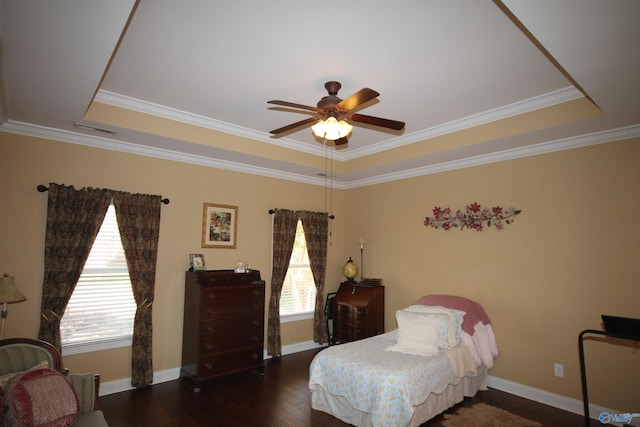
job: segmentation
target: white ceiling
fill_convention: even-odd
[[[317,166],[264,154],[264,146],[325,157],[327,151],[307,127],[275,139],[268,131],[308,117],[303,114],[275,109],[265,101],[276,99],[314,106],[325,93],[324,83],[332,79],[342,82],[342,99],[366,86],[382,94],[361,113],[407,122],[402,133],[356,126],[345,149],[331,149],[334,161],[347,162],[398,149],[429,145],[429,139],[587,96],[603,111],[597,116],[490,139],[477,144],[433,150],[423,148],[418,155],[385,156],[389,159],[358,168],[336,168],[334,180],[344,188],[441,170],[640,135],[640,3],[636,0],[505,0],[501,2],[470,0],[349,1],[261,0],[227,1],[199,0],[55,0],[0,0],[0,27],[2,90],[5,116],[0,130],[297,180],[320,183]],[[94,102],[214,131],[211,144],[166,133],[162,127],[144,131],[107,120],[87,120],[85,114]],[[81,130],[72,125],[77,121],[117,132],[113,135]],[[216,132],[240,136],[259,143],[216,144],[226,137]]]

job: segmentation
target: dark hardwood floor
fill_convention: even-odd
[[[347,424],[323,412],[312,410],[310,404],[310,396],[307,386],[310,361],[319,350],[309,350],[265,361],[265,374],[244,374],[209,383],[200,392],[194,393],[193,388],[187,381],[177,380],[154,385],[144,390],[133,390],[100,397],[101,407],[110,426],[115,427],[134,426],[138,427],[241,426],[271,426],[275,427],[298,426],[347,426]],[[475,403],[482,402],[499,407],[544,425],[556,427],[584,426],[583,417],[496,390],[480,391],[474,399],[467,399],[446,412],[454,412],[460,406],[470,407]],[[426,423],[421,427],[440,427],[443,419],[442,414]]]

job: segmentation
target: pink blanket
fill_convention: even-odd
[[[478,303],[472,300],[460,296],[444,295],[427,295],[418,299],[414,304],[434,306],[442,306],[448,308],[464,311],[466,314],[463,319],[462,329],[470,335],[474,335],[474,328],[477,323],[481,322],[486,325],[490,324],[490,321],[483,307]]]

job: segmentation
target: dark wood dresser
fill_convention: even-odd
[[[236,273],[232,270],[211,270],[202,272],[186,271],[181,377],[193,381],[197,392],[207,380],[232,374],[252,370],[264,372],[263,356],[264,328],[265,282],[261,279],[259,271],[255,270],[245,273]]]
[[[384,332],[384,286],[373,286],[347,282],[342,282],[333,300],[334,307],[333,339],[335,343],[342,343],[370,337]]]

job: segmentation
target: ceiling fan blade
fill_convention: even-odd
[[[347,118],[353,121],[367,124],[396,130],[403,130],[405,126],[404,122],[381,118],[365,115],[354,113]]]
[[[318,108],[310,106],[284,101],[276,100],[269,100],[271,101],[267,101],[267,103],[284,106],[302,109],[308,110],[316,112],[321,112]]]
[[[335,146],[339,146],[344,145],[348,143],[348,139],[345,137],[341,138],[340,138],[334,141]]]
[[[270,133],[275,135],[286,132],[290,130],[317,122],[319,119],[315,117],[311,117],[291,124],[274,130],[270,131]]]
[[[339,108],[345,111],[350,111],[367,102],[379,96],[380,94],[374,90],[368,88],[364,88],[357,92],[338,103]]]

